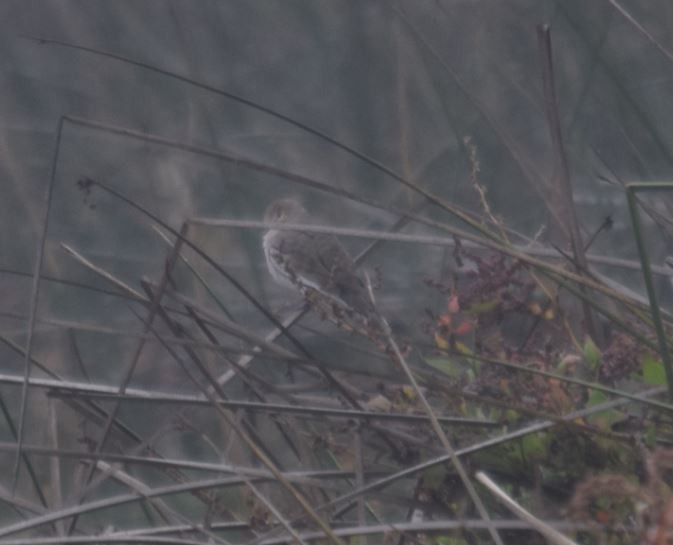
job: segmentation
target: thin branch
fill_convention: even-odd
[[[480,471],[476,473],[476,478],[494,494],[507,508],[545,536],[553,545],[577,545],[577,542],[571,540],[548,524],[535,517],[516,502],[509,496],[491,479],[483,472]]]
[[[573,192],[570,175],[563,139],[554,79],[554,74],[550,27],[546,24],[537,26],[538,41],[542,61],[542,65],[545,105],[555,156],[557,169],[557,184],[558,194],[562,201],[563,217],[562,225],[567,225],[569,230],[569,238],[578,273],[587,272],[588,268],[583,243],[573,199]],[[590,337],[598,342],[598,332],[596,328],[593,313],[586,301],[582,302],[586,328]]]

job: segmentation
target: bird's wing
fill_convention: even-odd
[[[295,264],[295,270],[289,271],[295,282],[302,283],[339,300],[358,311],[364,311],[368,304],[366,289],[361,279],[356,275],[353,260],[340,242],[334,236],[315,233],[292,232],[292,236],[287,236],[287,232],[279,232],[274,245],[279,255],[284,256],[286,264]]]
[[[365,313],[369,311],[371,306],[365,284],[355,270],[355,265],[350,255],[336,237],[329,235],[320,235],[316,240],[317,258],[329,276],[330,285],[339,298],[352,308],[360,312]]]
[[[308,233],[284,231],[277,231],[274,237],[271,251],[277,261],[286,269],[294,280],[307,283],[313,287],[323,286],[329,283],[329,270],[322,260],[318,258],[317,241]]]

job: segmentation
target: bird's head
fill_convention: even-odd
[[[301,223],[302,219],[306,216],[307,212],[298,200],[290,198],[285,198],[275,201],[267,207],[264,216],[264,221],[271,223]]]

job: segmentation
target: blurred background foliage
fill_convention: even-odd
[[[59,118],[65,115],[142,132],[176,142],[235,153],[400,207],[411,208],[419,199],[387,176],[309,133],[262,112],[165,75],[99,55],[34,39],[53,39],[133,59],[234,94],[324,132],[453,202],[478,210],[477,194],[470,185],[470,146],[474,146],[491,206],[507,225],[531,236],[546,228],[543,240],[554,231],[552,178],[555,164],[544,110],[535,23],[548,22],[552,25],[559,106],[580,219],[587,237],[610,215],[614,221],[613,231],[598,238],[592,249],[603,254],[636,257],[621,187],[601,181],[601,177],[624,181],[666,179],[672,162],[670,60],[608,1],[586,3],[582,0],[489,2],[470,1],[341,3],[332,1],[228,2],[93,2],[5,1],[0,6],[3,25],[0,136],[2,144],[2,216],[9,227],[0,232],[0,253],[5,267],[30,272],[43,216]],[[273,197],[299,193],[325,222],[379,228],[391,224],[387,214],[301,187],[286,180],[198,154],[79,126],[66,125],[58,158],[45,270],[72,275],[57,246],[68,241],[90,256],[113,261],[122,270],[153,269],[164,250],[138,222],[138,215],[113,203],[99,202],[95,210],[85,207],[74,183],[84,175],[107,182],[176,225],[191,215],[257,219]],[[256,274],[261,262],[257,233],[216,231],[208,247],[226,253],[229,265],[254,272],[250,279],[262,291],[266,280]],[[667,2],[625,2],[623,6],[664,48],[668,44],[673,7]],[[406,267],[388,267],[391,283],[408,281],[408,274],[433,274],[432,263],[410,258]],[[25,301],[26,278],[5,278],[17,288],[9,299],[19,311]],[[657,202],[668,213],[668,197]]]
[[[546,21],[552,26],[559,105],[580,217],[588,234],[610,213],[615,221],[614,231],[595,242],[596,252],[635,257],[621,189],[599,181],[599,174],[627,181],[665,179],[671,164],[670,60],[608,2],[569,1],[340,3],[331,1],[237,2],[91,2],[2,2],[2,137],[3,216],[11,227],[0,232],[1,256],[6,266],[29,271],[41,225],[59,118],[66,115],[139,131],[182,143],[230,151],[395,205],[409,206],[414,196],[381,173],[310,134],[259,111],[171,77],[84,51],[34,40],[43,37],[117,54],[222,89],[327,133],[450,200],[475,208],[476,195],[467,182],[471,167],[465,137],[476,147],[483,182],[494,210],[510,226],[531,235],[550,223],[554,164],[542,96],[539,57],[534,25]],[[87,211],[76,196],[74,182],[82,176],[101,177],[176,224],[189,215],[258,218],[272,197],[300,193],[326,221],[382,228],[390,219],[372,210],[298,187],[287,181],[200,155],[76,126],[66,126],[56,172],[56,201],[50,222],[50,241],[76,239],[82,249],[105,258],[119,256],[151,266],[154,241],[130,235],[137,226],[116,207]],[[668,42],[672,8],[667,2],[625,3],[624,7],[664,47]],[[218,242],[253,270],[260,261],[253,234],[217,232]],[[51,251],[48,270],[65,267]]]

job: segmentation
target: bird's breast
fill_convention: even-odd
[[[276,282],[287,287],[295,287],[289,276],[287,269],[283,264],[277,245],[277,241],[280,231],[271,230],[266,233],[263,238],[263,247],[268,270]]]

